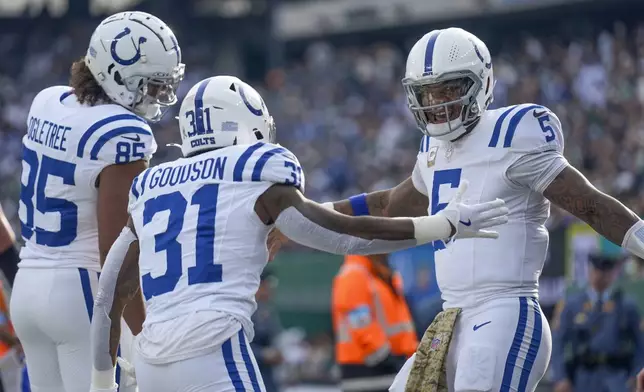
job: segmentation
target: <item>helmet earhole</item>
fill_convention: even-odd
[[[264,137],[262,133],[258,130],[255,130],[254,133],[257,139],[257,140],[261,140],[265,138]]]

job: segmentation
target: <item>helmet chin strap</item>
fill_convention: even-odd
[[[481,118],[480,116],[474,120],[470,123],[466,125],[462,125],[465,127],[466,131],[467,132],[465,132],[454,139],[449,141],[451,142],[455,142],[461,139],[470,134],[479,122]]]

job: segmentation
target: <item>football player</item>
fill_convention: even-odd
[[[617,200],[593,187],[584,176],[567,162],[563,155],[564,143],[560,121],[550,109],[538,104],[522,104],[488,111],[493,98],[494,81],[492,60],[486,45],[474,35],[460,28],[449,28],[428,32],[413,47],[408,56],[403,84],[411,111],[423,136],[414,169],[410,177],[392,189],[354,196],[329,205],[337,211],[347,215],[398,216],[434,215],[443,210],[459,184],[466,180],[470,185],[464,197],[469,202],[481,203],[502,198],[510,211],[508,224],[498,227],[499,240],[489,242],[473,239],[450,244],[443,241],[434,242],[437,281],[444,301],[444,308],[463,308],[457,319],[447,358],[447,381],[450,391],[533,391],[547,368],[551,350],[551,334],[538,302],[538,281],[544,264],[548,242],[548,231],[544,225],[552,202],[586,222],[600,234],[640,257],[644,256],[644,222]],[[391,390],[404,391],[413,356],[397,378]],[[271,253],[275,253],[284,239],[276,231],[269,239]],[[459,223],[459,228],[470,223],[466,220]]]
[[[183,158],[148,169],[134,179],[128,208],[131,218],[110,251],[100,279],[91,331],[94,354],[93,391],[115,391],[114,369],[123,304],[141,288],[146,301],[147,316],[142,331],[136,338],[134,367],[141,392],[236,391],[264,391],[264,386],[249,344],[254,334],[251,316],[256,308],[255,296],[268,255],[266,240],[269,230],[275,226],[293,240],[316,249],[339,254],[385,253],[438,239],[469,236],[496,237],[496,232],[478,230],[505,223],[507,211],[502,200],[470,205],[461,204],[459,195],[438,215],[409,219],[397,218],[351,217],[334,212],[304,198],[304,175],[297,159],[290,151],[276,144],[273,121],[260,95],[249,85],[234,77],[218,76],[201,81],[190,90],[181,106],[179,120]],[[464,218],[475,230],[457,229]]]
[[[128,192],[133,178],[144,170],[157,147],[148,122],[158,121],[166,110],[177,101],[175,91],[184,74],[180,50],[172,30],[158,18],[142,12],[124,12],[109,17],[99,24],[91,37],[86,55],[71,66],[70,86],[55,86],[44,89],[34,98],[27,120],[27,132],[23,139],[22,181],[19,212],[24,243],[11,301],[11,314],[17,334],[24,347],[32,389],[36,392],[85,392],[90,388],[91,358],[89,329],[101,265],[127,219]],[[143,301],[139,296],[128,303],[124,318],[136,335],[144,314]]]

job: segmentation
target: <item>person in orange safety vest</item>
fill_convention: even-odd
[[[401,277],[391,270],[384,255],[366,257],[362,256],[347,256],[339,272],[334,279],[332,289],[332,314],[336,345],[336,361],[340,367],[342,380],[341,388],[344,392],[359,391],[372,392],[387,391],[398,371],[404,363],[416,350],[418,341],[408,306],[403,295]]]

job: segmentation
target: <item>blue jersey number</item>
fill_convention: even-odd
[[[301,188],[302,178],[302,168],[298,165],[292,161],[288,160],[284,162],[284,167],[291,168],[291,179],[285,179],[285,184],[293,186],[297,188]]]
[[[460,184],[462,169],[450,169],[446,170],[442,170],[434,172],[431,197],[431,215],[434,215],[444,209],[448,204],[448,202],[441,203],[440,198],[440,187],[443,185],[448,185],[452,188],[457,188]],[[445,249],[444,243],[441,241],[434,241],[434,251]]]
[[[120,164],[129,163],[134,157],[134,160],[139,160],[144,158],[144,154],[145,144],[141,142],[130,143],[128,142],[118,142],[116,146],[116,150],[115,163]]]
[[[42,161],[39,161],[37,153],[27,147],[23,147],[23,162],[30,168],[26,184],[21,184],[21,192],[20,199],[25,207],[25,221],[21,220],[21,233],[26,240],[30,240],[35,234],[35,240],[37,244],[53,247],[59,247],[68,245],[77,237],[78,215],[78,208],[76,204],[64,199],[45,196],[45,191],[49,177],[59,177],[65,185],[76,185],[74,176],[76,165],[72,163],[58,160],[43,155]],[[35,209],[42,214],[58,213],[60,217],[60,230],[54,232],[43,229],[37,226],[35,220]],[[49,221],[51,218],[43,217]]]
[[[541,116],[538,119],[540,126],[545,135],[545,138],[546,142],[550,142],[554,140],[555,140],[555,132],[553,128],[547,123],[550,121],[550,117],[546,114]]]
[[[146,300],[173,291],[182,275],[182,245],[177,239],[184,226],[184,217],[188,204],[183,195],[179,191],[159,196],[145,202],[143,216],[143,225],[150,223],[156,214],[165,211],[169,211],[168,226],[165,232],[160,233],[155,236],[155,252],[165,251],[166,255],[167,269],[164,275],[154,278],[148,273],[142,277],[142,287]],[[198,218],[196,230],[196,247],[195,251],[196,265],[188,268],[188,285],[204,283],[222,282],[222,264],[214,264],[214,251],[215,223],[219,184],[208,184],[201,187],[193,196],[190,204],[199,206]]]

